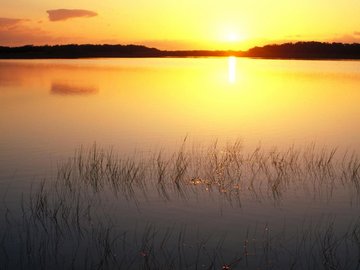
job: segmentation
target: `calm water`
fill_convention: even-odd
[[[0,121],[1,125],[0,160],[1,184],[11,181],[15,185],[13,180],[26,174],[27,179],[56,167],[59,158],[68,158],[78,146],[89,145],[95,142],[105,147],[112,146],[123,153],[129,153],[164,148],[171,151],[187,136],[190,141],[207,143],[218,139],[223,142],[241,138],[246,145],[252,147],[260,143],[267,146],[287,147],[291,145],[304,145],[313,142],[343,149],[360,149],[360,107],[357,103],[360,99],[360,61],[295,61],[259,60],[228,58],[202,58],[197,59],[107,59],[73,60],[32,60],[0,61]]]
[[[262,144],[279,146],[312,142],[354,149],[360,149],[360,107],[357,102],[360,98],[360,63],[356,61],[289,61],[210,58],[206,59],[125,59],[0,61],[1,155],[1,171],[7,168],[18,170],[31,163],[31,167],[42,168],[43,164],[36,164],[37,159],[56,160],[58,155],[67,155],[80,145],[86,145],[96,142],[102,145],[112,145],[124,152],[177,145],[186,136],[195,141],[227,140],[241,138],[248,145]]]
[[[360,61],[312,61],[268,60],[232,58],[204,58],[170,59],[97,59],[73,60],[0,60],[0,183],[1,191],[10,208],[16,208],[22,194],[28,194],[31,186],[45,178],[52,179],[57,172],[59,165],[72,156],[76,148],[90,146],[95,142],[106,149],[113,147],[114,151],[122,156],[130,156],[136,153],[144,156],[160,150],[171,153],[177,150],[186,136],[188,145],[208,145],[218,140],[220,145],[240,138],[249,151],[260,145],[265,149],[288,149],[291,145],[301,148],[313,143],[330,148],[338,147],[338,152],[360,152]],[[230,241],[228,249],[233,250],[240,244],[234,240],[239,233],[239,228],[260,228],[261,234],[268,225],[276,232],[281,232],[284,226],[295,232],[299,223],[313,224],[330,217],[336,221],[337,230],[341,232],[359,217],[358,196],[351,187],[347,186],[330,191],[321,188],[316,192],[305,190],[296,193],[297,186],[279,200],[261,199],[245,192],[240,203],[233,203],[217,195],[182,198],[177,196],[166,202],[154,193],[145,198],[141,195],[136,202],[117,198],[110,199],[110,213],[121,221],[116,226],[129,231],[136,225],[153,224],[159,226],[187,226],[216,236],[227,234]]]

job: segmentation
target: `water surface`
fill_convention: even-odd
[[[157,154],[170,155],[177,152],[186,138],[186,148],[196,153],[218,141],[219,147],[216,153],[223,156],[227,150],[222,146],[240,139],[245,147],[244,153],[251,153],[260,144],[265,154],[273,151],[286,151],[293,146],[303,153],[311,145],[315,145],[313,157],[321,159],[323,145],[326,153],[337,147],[336,158],[341,159],[344,153],[360,153],[360,105],[360,61],[308,61],[230,58],[108,59],[51,60],[0,60],[0,187],[9,207],[16,212],[22,196],[29,194],[43,178],[53,181],[62,166],[80,146],[89,147],[95,143],[102,149],[110,149],[119,156],[136,160],[154,155],[155,165]],[[240,178],[247,186],[235,198],[217,193],[211,193],[202,186],[184,196],[171,189],[170,199],[159,195],[157,186],[149,189],[146,197],[140,190],[134,198],[116,197],[110,187],[100,197],[106,213],[113,217],[115,226],[121,230],[133,230],[135,224],[141,228],[147,224],[154,224],[162,228],[169,226],[188,226],[219,239],[226,233],[230,241],[225,250],[234,251],[239,243],[236,237],[248,230],[257,230],[263,235],[268,229],[281,234],[285,227],[292,233],[298,231],[299,224],[306,224],[302,228],[318,223],[331,224],[331,220],[336,220],[336,232],[341,234],[358,218],[359,202],[357,190],[351,181],[344,182],[339,160],[327,167],[315,162],[321,169],[318,175],[306,175],[309,184],[301,184],[301,176],[284,188],[280,197],[262,186],[257,187],[265,193],[260,196],[250,189],[251,163]],[[181,179],[190,185],[197,177],[204,182],[208,172],[201,174],[203,167],[197,170],[195,165]],[[204,158],[212,162],[215,155],[203,155],[202,166],[207,166]],[[266,177],[266,171],[256,179],[260,182]],[[221,166],[216,165],[216,174]],[[262,163],[261,157],[255,162]],[[275,164],[274,169],[282,168]]]

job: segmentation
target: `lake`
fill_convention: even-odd
[[[0,211],[1,244],[0,261],[5,269],[62,269],[70,267],[88,269],[291,269],[358,269],[360,252],[360,160],[358,156],[360,149],[360,61],[326,61],[272,60],[226,57],[220,58],[165,58],[45,60],[0,60],[0,192],[3,202]]]

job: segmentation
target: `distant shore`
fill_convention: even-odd
[[[70,45],[38,46],[29,45],[18,47],[6,47],[0,46],[0,59],[52,59],[61,58],[65,59],[88,58],[141,58],[146,57],[150,58],[167,57],[226,57],[230,56],[260,58],[271,59],[360,59],[360,43],[354,43],[350,44],[342,43],[327,43],[311,41],[312,42],[300,42],[268,45],[260,47],[254,47],[246,51],[236,50],[161,50],[140,45],[93,45],[89,44],[85,45],[69,44]]]

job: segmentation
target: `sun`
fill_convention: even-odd
[[[220,48],[226,50],[239,50],[242,45],[248,40],[248,35],[247,31],[243,27],[239,25],[229,24],[219,24],[219,25],[216,29],[216,39],[214,39],[213,45],[217,44],[218,48]]]
[[[240,38],[238,34],[234,32],[229,32],[226,34],[226,38],[225,36],[226,41],[231,42],[236,42],[240,41]]]

